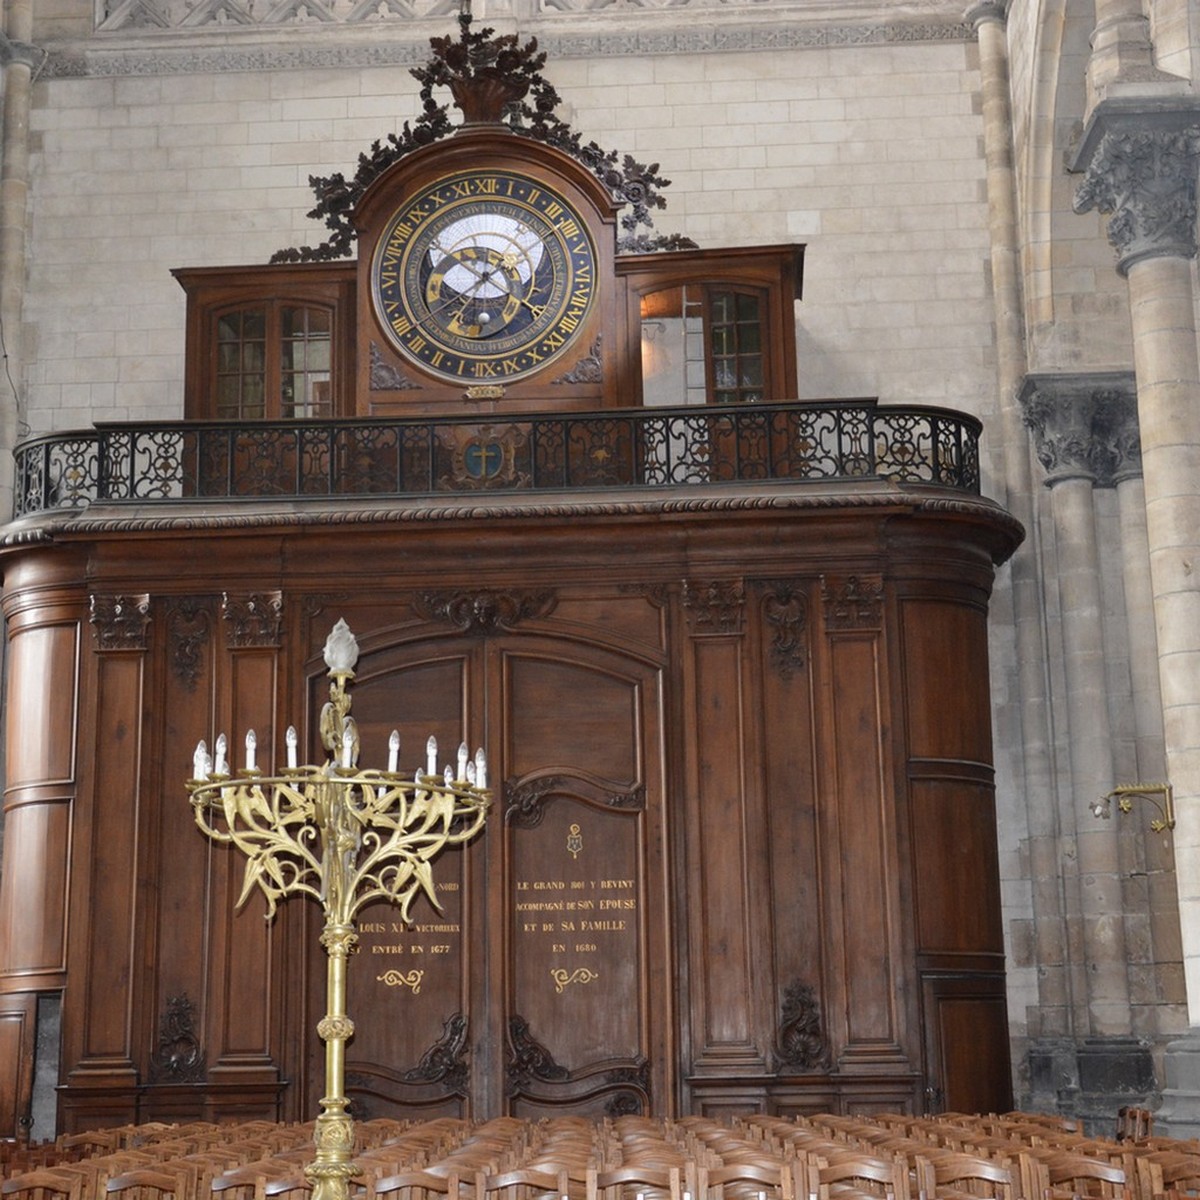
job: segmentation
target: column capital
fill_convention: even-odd
[[[1130,266],[1141,259],[1159,256],[1191,258],[1197,254],[1197,176],[1200,169],[1200,107],[1193,98],[1165,103],[1107,101],[1098,106],[1090,119],[1072,168],[1087,175],[1076,193],[1073,206],[1076,214],[1094,210],[1111,215],[1107,237],[1117,252],[1117,270],[1125,276]]]
[[[1138,430],[1135,377],[1132,372],[1097,372],[1072,374],[1028,374],[1018,395],[1025,424],[1032,434],[1037,457],[1047,471],[1046,486],[1074,478],[1084,478],[1103,488],[1141,474],[1140,436]]]
[[[10,40],[4,33],[0,31],[0,68],[15,64],[27,66],[31,71],[38,69],[45,61],[48,56],[47,52],[39,47],[27,43]]]
[[[1004,25],[1007,20],[1008,0],[978,0],[967,8],[964,14],[964,21],[972,26],[977,33],[980,26],[988,22],[994,22]]]

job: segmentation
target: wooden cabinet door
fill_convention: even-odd
[[[422,897],[414,906],[410,928],[389,905],[372,906],[361,915],[359,948],[349,965],[348,1011],[357,1032],[347,1048],[347,1089],[358,1117],[454,1115],[647,1112],[668,1099],[671,1019],[663,818],[659,672],[655,665],[584,642],[540,635],[430,638],[363,655],[353,689],[365,759],[399,727],[402,770],[422,764],[427,734],[438,736],[441,760],[451,760],[463,731],[489,749],[495,805],[483,835],[466,846],[444,852],[433,865],[440,912]],[[320,1042],[304,1038],[309,1107],[315,1107],[323,1080]],[[312,1024],[323,1010],[323,991],[309,984]]]

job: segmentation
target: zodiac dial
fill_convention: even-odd
[[[586,224],[567,199],[543,182],[508,170],[464,171],[436,181],[401,206],[388,221],[375,253],[371,276],[377,316],[395,347],[410,360],[441,378],[470,383],[504,383],[538,372],[562,354],[582,329],[596,296],[595,254]]]

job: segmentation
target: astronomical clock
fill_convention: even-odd
[[[460,131],[450,142],[410,156],[367,191],[357,210],[359,347],[365,348],[372,369],[360,374],[358,410],[382,414],[461,402],[546,407],[592,407],[615,400],[615,256],[617,205],[595,176],[565,153],[495,127]]]

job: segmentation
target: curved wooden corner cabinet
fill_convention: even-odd
[[[363,647],[354,691],[366,762],[382,763],[389,729],[400,727],[404,762],[418,765],[426,735],[487,745],[497,781],[496,809],[483,838],[439,862],[440,913],[425,904],[409,929],[386,906],[367,912],[350,970],[348,1090],[360,1115],[922,1110],[929,1102],[985,1111],[1009,1105],[1009,1069],[990,735],[985,613],[994,569],[1019,536],[1005,514],[977,497],[873,481],[854,489],[786,487],[762,494],[625,499],[510,497],[344,510],[120,511],[112,505],[35,521],[3,551],[9,665],[5,860],[0,907],[0,1072],[5,1136],[25,1114],[37,1001],[62,996],[60,1124],[68,1131],[135,1119],[311,1116],[319,1090],[322,974],[317,905],[294,900],[268,925],[257,896],[235,913],[243,863],[196,831],[183,785],[198,738],[256,729],[261,762],[271,762],[291,721],[314,758],[326,681],[320,650],[334,620],[346,617]]]

